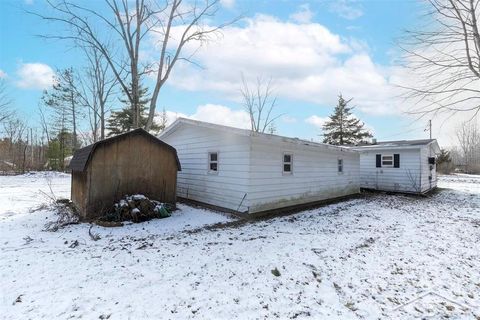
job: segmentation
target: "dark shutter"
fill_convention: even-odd
[[[376,154],[376,166],[377,168],[381,167],[381,154]]]
[[[400,168],[400,154],[394,154],[394,168]]]

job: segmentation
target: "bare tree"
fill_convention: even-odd
[[[255,87],[251,89],[242,74],[242,84],[241,92],[243,99],[243,105],[250,118],[251,130],[255,132],[259,132],[264,133],[281,115],[273,117],[272,112],[276,106],[276,97],[273,97],[272,78],[265,82],[261,77],[257,77]]]
[[[9,142],[8,153],[7,157],[9,161],[13,164],[13,168],[21,168],[22,172],[26,171],[25,170],[26,154],[26,149],[28,145],[28,134],[27,127],[24,121],[16,117],[12,117],[3,124],[5,134]]]
[[[73,40],[76,44],[95,48],[106,60],[132,107],[134,127],[140,127],[139,88],[141,75],[149,74],[156,79],[154,89],[151,95],[148,120],[146,126],[147,131],[152,127],[158,96],[161,89],[169,77],[176,63],[180,60],[192,62],[192,56],[182,56],[182,52],[187,43],[194,42],[200,46],[227,24],[212,27],[208,25],[206,19],[214,16],[219,8],[219,0],[200,0],[191,2],[180,0],[136,0],[131,8],[132,0],[105,0],[108,10],[104,13],[82,5],[65,0],[55,3],[51,0],[47,1],[56,14],[52,16],[34,13],[43,19],[61,23],[68,27],[68,33],[63,35],[51,35],[46,37],[51,38]],[[160,50],[151,52],[154,57],[151,63],[140,64],[140,54],[145,47],[151,44],[151,39],[157,39],[157,44]]]
[[[415,104],[410,113],[418,115],[422,117],[428,114],[435,115],[442,113],[449,115],[459,112],[470,111],[475,115],[480,112],[480,37],[479,30],[480,0],[428,0],[428,11],[422,19],[425,23],[414,30],[408,31],[401,42],[401,46],[405,53],[405,62],[410,75],[415,79],[402,87],[407,89],[405,97]]]
[[[85,75],[80,81],[78,92],[82,104],[88,108],[93,141],[94,142],[105,139],[105,133],[106,115],[109,110],[107,104],[109,100],[114,93],[114,89],[117,84],[117,79],[111,75],[108,65],[105,59],[95,48],[89,47],[85,47],[84,49],[88,62]]]
[[[42,136],[46,138],[47,146],[50,141],[49,123],[48,123],[46,114],[47,112],[44,108],[45,106],[41,104],[40,103],[38,107],[40,119],[40,124],[42,128]]]
[[[12,114],[12,112],[10,108],[12,101],[8,95],[5,83],[3,79],[0,79],[0,123],[1,123],[9,118]]]
[[[466,172],[473,173],[477,172],[480,168],[480,129],[476,122],[470,121],[471,122],[466,122],[459,126],[456,133],[461,153],[462,162],[465,166]]]

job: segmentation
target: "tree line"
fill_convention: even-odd
[[[38,109],[39,129],[30,128],[13,111],[3,81],[0,81],[0,124],[5,134],[1,144],[2,154],[8,154],[0,165],[23,171],[28,167],[37,168],[44,167],[61,170],[65,169],[65,159],[81,146],[139,127],[155,132],[163,129],[167,122],[165,110],[156,118],[159,95],[179,61],[195,64],[193,52],[220,34],[221,30],[238,19],[220,23],[214,23],[220,4],[220,0],[201,0],[193,2],[182,0],[109,0],[82,3],[65,0],[47,0],[47,13],[29,12],[45,22],[52,23],[58,27],[54,34],[42,34],[43,38],[67,42],[79,51],[78,57],[84,62],[82,67],[57,70],[52,86],[43,93]],[[450,152],[450,157],[464,163],[464,168],[473,168],[478,158],[478,127],[475,116],[480,110],[478,103],[480,64],[479,56],[480,41],[478,21],[479,0],[451,0],[445,1],[429,0],[430,16],[436,27],[408,31],[401,47],[405,53],[406,64],[417,77],[424,78],[424,87],[406,86],[406,99],[413,102],[413,113],[422,117],[428,114],[466,112],[474,113],[471,127],[464,124],[458,131],[458,147]],[[282,115],[272,115],[277,100],[272,94],[271,80],[267,82],[257,79],[256,87],[250,87],[242,76],[243,84],[241,91],[244,106],[249,115],[252,131],[276,133],[275,120]],[[323,127],[325,143],[347,145],[365,142],[371,135],[360,120],[353,116],[350,101],[341,96],[333,113]],[[147,77],[152,81],[151,91],[145,85]],[[149,51],[149,60],[142,59],[142,53]],[[148,50],[153,39],[155,43],[155,50]],[[441,73],[441,80],[435,77]],[[103,8],[98,10],[97,4]]]

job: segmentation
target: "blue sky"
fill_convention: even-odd
[[[392,84],[398,72],[396,65],[399,54],[395,42],[404,29],[415,27],[422,4],[412,0],[392,1],[388,0],[288,1],[222,0],[222,7],[215,19],[221,22],[242,14],[244,19],[224,31],[223,38],[214,42],[196,56],[203,69],[188,65],[179,65],[161,94],[157,108],[169,110],[169,115],[180,114],[203,120],[238,126],[245,126],[241,103],[238,94],[242,72],[248,80],[257,77],[272,78],[278,98],[276,113],[284,115],[275,122],[279,134],[310,139],[319,139],[321,124],[333,109],[337,95],[341,92],[348,98],[352,98],[356,116],[362,119],[379,139],[425,138],[428,134],[423,131],[427,121],[415,122],[401,111],[402,106],[392,102],[398,92]],[[81,54],[69,43],[42,39],[37,34],[53,34],[59,30],[59,25],[45,23],[25,10],[45,12],[46,6],[42,0],[2,0],[0,4],[0,74],[5,80],[18,113],[28,119],[32,126],[36,126],[37,108],[48,70],[70,67],[82,68]],[[84,4],[101,7],[97,1],[80,0]],[[145,85],[152,85],[148,78]]]

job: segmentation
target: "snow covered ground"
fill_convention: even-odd
[[[480,177],[464,175],[440,177],[440,190],[426,198],[397,195],[368,194],[359,198],[283,217],[227,228],[197,230],[201,226],[230,220],[220,214],[183,205],[172,217],[118,228],[92,227],[102,238],[96,242],[88,236],[89,225],[73,225],[56,232],[42,232],[44,224],[54,218],[54,214],[46,209],[32,211],[48,199],[40,190],[50,194],[47,179],[56,196],[69,196],[69,176],[61,174],[35,174],[15,177],[0,177],[0,318],[11,319],[25,318],[36,319],[70,318],[97,319],[233,319],[285,318],[346,319],[392,319],[437,318],[480,319]],[[77,240],[78,246],[70,248]]]

